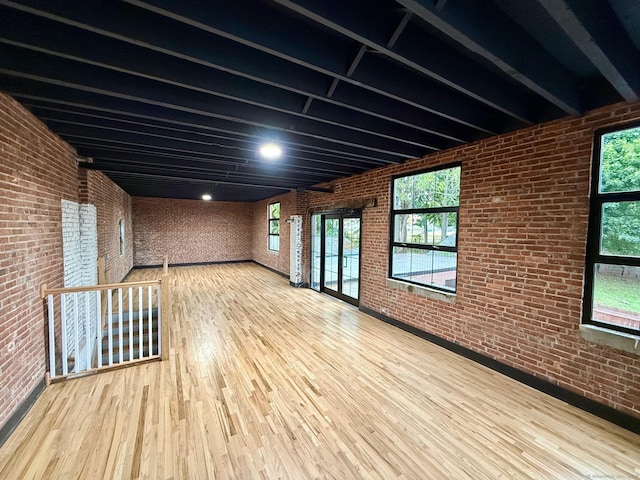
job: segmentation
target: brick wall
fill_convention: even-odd
[[[304,195],[292,192],[263,201],[255,202],[253,206],[253,227],[252,260],[289,276],[290,252],[290,226],[286,221],[293,214],[304,214],[305,210],[302,206],[300,198]],[[278,252],[268,250],[268,204],[280,201],[280,247]],[[308,229],[307,220],[303,219],[303,230]]]
[[[579,335],[587,226],[589,185],[593,136],[596,129],[640,118],[640,103],[617,105],[595,111],[579,118],[568,118],[506,134],[399,165],[390,166],[333,182],[335,194],[308,193],[308,208],[329,206],[356,199],[376,197],[378,206],[364,209],[362,231],[362,280],[360,305],[409,324],[632,415],[640,416],[640,356],[585,341]],[[387,287],[390,183],[392,175],[462,161],[457,301],[452,304]],[[258,203],[254,212],[254,228],[258,234],[254,240],[254,259],[265,258],[266,204],[279,199],[286,206],[296,195],[291,194]],[[305,282],[309,279],[309,216],[305,213]]]
[[[97,237],[96,209],[94,205],[88,204],[80,204],[67,200],[62,200],[62,235],[63,249],[64,287],[94,285],[98,283],[98,278],[96,265],[98,256]]]
[[[94,205],[88,204],[80,204],[67,200],[62,200],[62,232],[64,279],[64,287],[94,285],[98,283],[97,261],[98,255],[97,240],[96,209]],[[98,324],[98,319],[95,296],[85,292],[78,295],[70,294],[65,295],[66,311],[66,329],[64,333],[67,343],[67,358],[84,365],[90,359],[94,344],[93,340],[94,336],[88,332],[95,332]],[[79,348],[76,353],[74,337],[76,331],[74,327],[74,320],[76,312],[81,320],[87,318],[88,322],[80,321],[78,326]],[[60,346],[62,337],[58,330],[56,337],[56,345]],[[89,329],[85,328],[88,323]],[[58,349],[57,355],[61,354]]]
[[[98,247],[99,256],[105,258],[106,278],[107,283],[117,283],[123,280],[133,266],[134,251],[133,242],[132,207],[132,198],[103,173],[99,171],[80,168],[78,176],[81,202],[95,205],[97,213]],[[124,253],[120,255],[120,233],[119,224],[121,220],[124,225]]]
[[[43,282],[52,287],[63,287],[63,266],[61,222],[61,199],[78,202],[75,155],[74,150],[51,132],[16,101],[7,95],[0,93],[0,292],[0,429],[9,417],[43,378],[45,370],[45,323],[39,289]]]
[[[0,429],[43,378],[46,370],[46,322],[39,290],[42,283],[52,287],[64,287],[63,232],[62,205],[66,205],[73,221],[67,225],[66,235],[73,245],[67,263],[71,266],[67,273],[69,283],[96,283],[95,257],[106,256],[111,275],[110,281],[120,281],[132,267],[133,251],[130,197],[102,173],[77,167],[75,150],[54,134],[15,100],[0,92],[0,292]],[[123,218],[127,227],[125,255],[119,256],[118,218]]]
[[[133,236],[135,244],[135,266],[162,265],[164,255],[169,255],[169,263],[194,263],[251,260],[252,224],[252,204],[237,202],[206,202],[198,200],[180,200],[153,198],[133,197]]]

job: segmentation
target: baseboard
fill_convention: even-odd
[[[309,288],[309,284],[305,282],[300,282],[298,283],[292,282],[290,280],[289,285],[295,288]]]
[[[270,271],[283,277],[288,279],[289,278],[289,274],[281,272],[273,268],[263,264],[255,260],[252,260],[252,262]]]
[[[544,393],[597,416],[640,435],[640,419],[619,411],[609,406],[583,396],[530,374],[440,337],[407,324],[365,307],[360,307],[360,311],[449,350]]]
[[[229,260],[227,261],[218,261],[202,262],[180,263],[169,263],[167,267],[181,267],[196,266],[217,265],[224,264],[247,263],[251,263],[253,260]],[[163,264],[157,264],[152,265],[136,265],[132,267],[132,270],[140,269],[144,269],[163,268]]]
[[[43,378],[35,387],[23,402],[19,406],[16,410],[8,419],[4,426],[0,430],[0,447],[2,447],[7,440],[33,405],[45,388],[45,381]]]

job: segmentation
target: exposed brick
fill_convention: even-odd
[[[11,97],[0,93],[0,144],[0,190],[2,197],[0,204],[0,238],[7,240],[1,243],[4,273],[0,278],[0,289],[3,293],[0,300],[0,373],[2,394],[0,398],[0,427],[43,377],[45,370],[45,324],[39,290],[41,284],[57,287],[63,287],[63,275],[61,219],[61,199],[77,202],[75,151],[59,138],[45,133],[47,128]]]
[[[161,265],[166,254],[170,264],[251,260],[252,218],[253,205],[249,203],[233,202],[208,202],[197,200],[180,200],[133,197],[133,234],[135,245],[135,266]]]
[[[98,226],[99,245],[98,255],[108,254],[110,242],[118,241],[112,218],[107,212],[120,209],[129,221],[128,262],[114,268],[118,282],[131,268],[133,247],[130,224],[130,197],[100,172],[89,172],[90,181],[79,181],[79,177],[88,178],[77,167],[75,151],[16,101],[7,95],[0,93],[0,251],[0,350],[0,429],[44,376],[46,369],[46,324],[43,306],[39,293],[40,286],[45,283],[50,287],[62,287],[64,282],[62,201],[77,203],[94,203],[98,219],[104,219]],[[78,233],[90,225],[77,224]],[[91,252],[85,244],[85,252],[95,258],[95,251]],[[80,276],[91,276],[91,272],[81,272]],[[91,214],[92,207],[83,206]]]
[[[286,258],[275,259],[266,253],[266,204],[280,200],[286,215],[295,213],[303,215],[306,252],[303,256],[305,281],[309,279],[309,208],[328,206],[359,198],[376,197],[378,206],[363,210],[361,253],[361,305],[422,329],[632,415],[640,416],[640,356],[584,341],[579,334],[588,214],[588,200],[593,137],[595,129],[640,119],[637,103],[615,105],[592,112],[578,119],[567,118],[494,137],[398,165],[385,167],[332,182],[335,194],[310,192],[300,209],[292,209],[300,201],[294,193],[259,202],[254,211],[254,258],[286,273]],[[390,176],[455,162],[462,161],[458,274],[458,289],[455,305],[387,288]],[[281,253],[288,252],[288,239],[281,238]]]

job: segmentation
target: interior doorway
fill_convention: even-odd
[[[355,305],[359,304],[360,276],[361,215],[360,211],[344,213],[328,213],[312,215],[311,254],[311,288],[326,293]]]

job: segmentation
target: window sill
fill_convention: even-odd
[[[428,287],[416,285],[411,283],[401,281],[396,279],[386,278],[386,286],[394,289],[416,294],[417,295],[432,299],[444,301],[448,303],[456,303],[456,294],[433,289]]]
[[[593,325],[581,324],[579,330],[580,336],[585,340],[595,343],[612,347],[629,353],[640,354],[640,336],[615,331]]]

